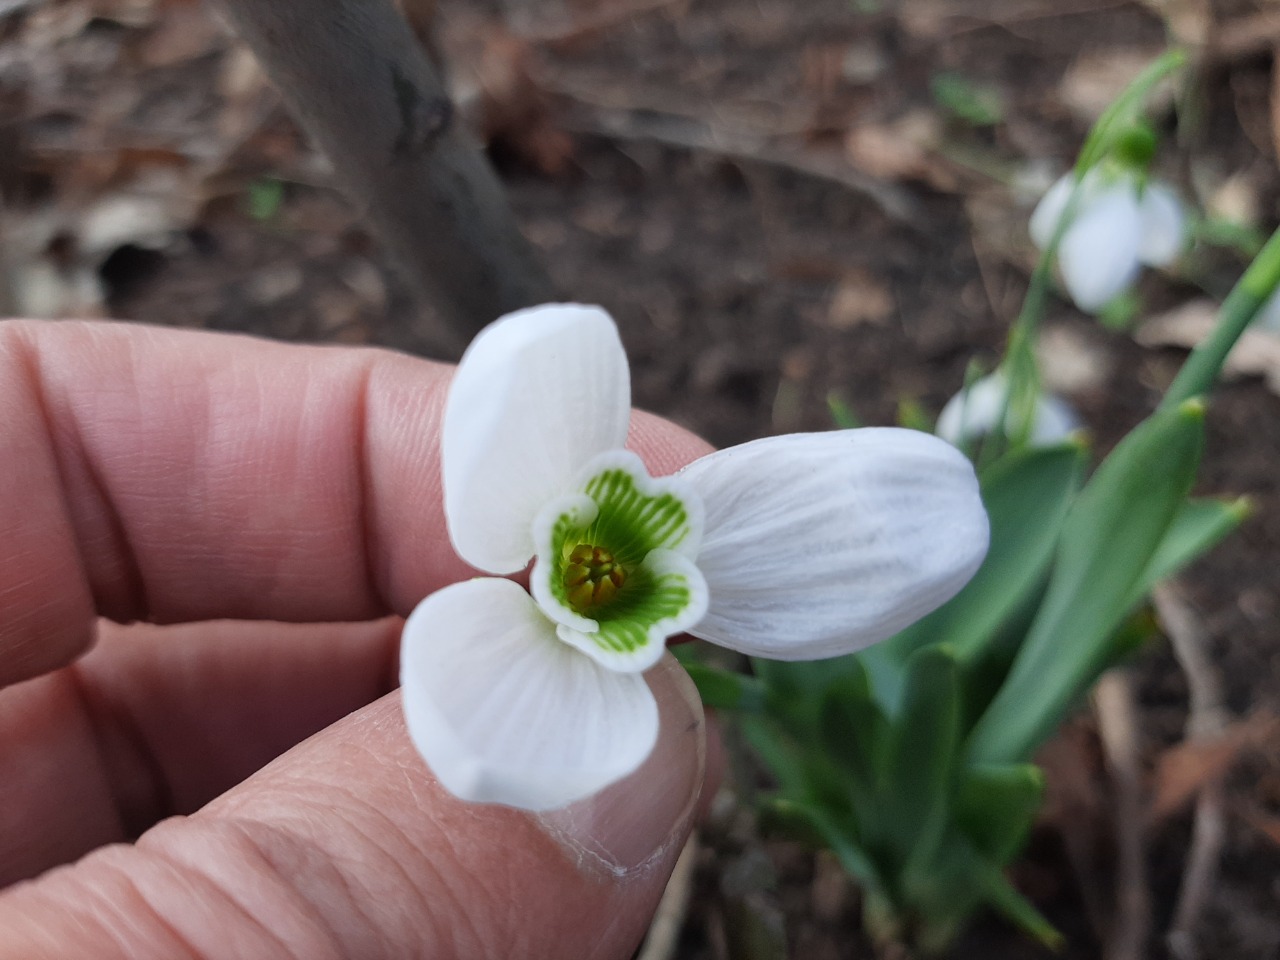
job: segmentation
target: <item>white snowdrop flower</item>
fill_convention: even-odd
[[[994,431],[1005,412],[1008,396],[1008,385],[1004,374],[998,371],[976,381],[950,399],[940,413],[935,429],[938,436],[959,447],[964,447]],[[1051,394],[1041,394],[1037,397],[1029,438],[1031,444],[1039,446],[1051,445],[1062,441],[1081,426],[1079,419],[1066,402]]]
[[[401,665],[404,711],[412,740],[444,787],[464,799],[545,811],[585,797],[640,767],[657,738],[659,712],[641,673],[658,662],[669,636],[685,632],[746,653],[783,659],[822,658],[853,651],[892,635],[952,597],[974,574],[987,551],[988,525],[972,466],[956,449],[929,434],[887,427],[776,437],[713,453],[670,477],[650,477],[638,456],[624,449],[630,415],[629,370],[614,323],[602,309],[577,305],[546,305],[506,316],[481,332],[463,357],[448,395],[442,437],[444,503],[450,538],[463,560],[493,575],[517,574],[533,559],[529,589],[496,576],[457,583],[428,596],[412,613],[404,628]]]
[[[1186,213],[1180,200],[1169,187],[1157,181],[1149,181],[1143,187],[1131,172],[1107,173],[1095,167],[1085,175],[1074,219],[1065,230],[1058,251],[1058,263],[1064,285],[1079,308],[1093,314],[1133,284],[1142,266],[1162,267],[1174,262],[1186,243]],[[1030,235],[1039,248],[1046,249],[1065,211],[1076,181],[1073,173],[1060,178],[1046,193],[1030,217]]]

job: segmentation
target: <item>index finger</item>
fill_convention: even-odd
[[[452,367],[379,350],[290,346],[225,335],[125,325],[10,321],[0,328],[0,600],[0,685],[67,663],[89,643],[94,613],[120,620],[171,622],[224,618],[311,621],[355,620],[408,611],[428,592],[469,573],[449,545],[443,517],[438,452],[439,424]],[[669,472],[708,449],[695,437],[652,417],[636,416],[630,442],[657,473]]]

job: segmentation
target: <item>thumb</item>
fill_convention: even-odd
[[[653,754],[635,774],[590,799],[540,817],[504,807],[472,805],[456,800],[439,787],[408,741],[396,692],[314,736],[196,814],[163,822],[130,846],[115,845],[0,895],[0,960],[155,958],[423,958],[463,960],[572,957],[626,960],[638,945],[690,829],[705,767],[705,721],[695,688],[669,654],[646,676],[660,706],[661,731]]]

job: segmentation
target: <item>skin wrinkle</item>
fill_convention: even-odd
[[[33,400],[47,446],[52,452],[49,458],[55,477],[60,521],[74,531],[74,519],[67,493],[67,487],[56,452],[57,445],[40,375],[39,352],[31,338],[25,335],[22,326],[0,321],[0,360],[8,354],[16,366]],[[77,635],[73,636],[65,653],[70,657],[82,652],[92,643],[92,635],[87,621]],[[75,551],[79,587],[82,594],[91,591],[89,575],[79,551]],[[4,640],[4,631],[0,628],[0,640]],[[30,676],[29,672],[23,671],[18,676]],[[17,615],[20,621],[24,612],[20,610]],[[10,650],[7,655],[14,657]]]
[[[33,386],[37,391],[36,402],[45,415],[55,461],[58,467],[60,487],[66,500],[71,502],[67,477],[80,474],[84,477],[96,511],[106,529],[108,546],[107,555],[117,560],[107,568],[118,567],[123,584],[123,595],[107,586],[93,573],[102,567],[96,564],[85,571],[96,610],[116,613],[119,620],[146,619],[150,607],[142,572],[126,532],[123,519],[109,495],[98,468],[88,455],[78,419],[74,417],[58,418],[49,401],[49,393],[42,353],[31,346],[32,362],[38,374]],[[84,546],[90,539],[78,521],[75,510],[70,510],[78,554],[84,558],[88,552]],[[67,443],[53,442],[54,428],[67,438]],[[68,469],[67,458],[77,469]]]
[[[333,848],[338,836],[331,828],[317,834],[314,824],[332,820],[334,808],[291,798],[284,807],[287,812],[286,820],[232,818],[231,822],[240,824],[271,873],[293,886],[306,904],[316,924],[327,931],[339,956],[362,956],[370,941],[388,956],[400,956],[405,945],[396,946],[385,941],[388,933],[361,904],[348,864],[358,872],[369,870],[367,850],[359,846],[354,856]],[[433,905],[411,879],[401,863],[379,843],[373,843],[374,849],[387,856],[405,883],[392,885],[398,898],[410,892],[422,908],[420,914],[435,923],[435,917],[440,913],[438,901]],[[362,920],[365,933],[353,936],[349,924],[342,933],[335,926],[336,918],[348,916],[331,901],[336,887],[347,909]],[[366,842],[371,839],[357,825],[359,817],[342,817],[342,824]],[[447,896],[452,895],[450,887],[436,869],[434,861],[427,857],[426,865],[439,880],[438,887]],[[313,868],[305,871],[308,889],[299,888],[298,863],[312,864]],[[442,911],[456,919],[465,914],[465,904],[453,901],[453,911]],[[358,807],[365,812],[381,813],[360,800]],[[317,861],[325,866],[322,872],[313,869]],[[439,941],[443,930],[436,930],[433,938]],[[416,849],[416,845],[409,841],[404,849]],[[304,815],[315,812],[320,816],[309,818]],[[259,840],[257,834],[265,834],[269,839]],[[324,783],[325,790],[332,789],[332,784]],[[332,882],[325,882],[324,874],[328,874]],[[322,882],[322,887],[316,889],[317,880]],[[373,898],[372,903],[384,902]]]
[[[83,883],[78,875],[67,867],[51,874],[54,884],[61,880],[71,883],[72,895],[65,893],[51,904],[51,912],[73,911],[78,920],[70,925],[77,934],[77,946],[92,941],[95,960],[141,960],[133,946],[145,940],[155,946],[156,930],[149,921],[182,946],[193,960],[203,960],[204,956],[155,911],[127,870],[121,868],[115,860],[120,853],[133,854],[132,848],[114,845],[100,849],[93,858],[99,870],[92,884]],[[28,960],[65,956],[71,944],[54,930],[46,939],[44,926],[36,925],[34,933],[47,941],[48,952],[16,955],[2,952],[5,945],[0,944],[0,957]],[[18,885],[19,894],[28,889],[33,892],[35,901],[48,898],[46,888],[34,885]],[[117,952],[107,953],[103,938],[111,941]],[[166,958],[173,955],[166,945]],[[24,929],[31,931],[29,923]]]
[[[93,740],[94,752],[108,786],[122,840],[135,838],[151,825],[173,812],[172,792],[153,749],[136,721],[122,705],[111,703],[91,688],[79,663],[72,663],[65,672],[77,707],[85,714]],[[135,806],[130,802],[130,792],[134,798],[150,798]],[[135,779],[140,771],[144,780],[139,790]],[[126,780],[134,781],[132,792],[126,789]]]
[[[346,806],[326,799],[324,806],[310,802],[303,805],[295,801],[289,804],[290,819],[296,818],[303,823],[331,821],[335,816],[367,846],[380,854],[401,882],[393,885],[400,892],[410,891],[425,907],[425,897],[421,896],[404,866],[374,833],[360,825],[362,818],[370,818],[384,828],[389,828],[393,836],[400,840],[402,849],[412,849],[413,841],[394,821],[342,783],[325,783],[325,787],[334,798],[346,798]],[[379,929],[376,920],[361,904],[362,897],[372,903],[380,902],[369,885],[357,882],[349,871],[337,866],[342,862],[353,863],[352,858],[315,841],[303,839],[304,831],[276,824],[276,828],[293,843],[302,842],[315,847],[317,851],[333,862],[338,882],[346,894],[350,907],[364,922],[365,927],[371,931]],[[358,868],[367,866],[369,860],[364,848],[353,864]],[[306,813],[318,814],[312,822],[307,819]],[[335,930],[335,943],[339,940]]]
[[[142,905],[148,918],[178,943],[192,960],[206,960],[207,955],[195,947],[179,928],[169,921],[142,889],[130,876],[127,871],[121,870],[116,872],[121,883],[131,892],[138,903]],[[136,916],[131,913],[130,920],[136,920]]]
[[[276,943],[282,951],[278,956],[296,960],[325,960],[315,954],[315,942],[310,943],[301,951],[278,930],[283,925],[279,910],[271,909],[269,920],[250,897],[238,896],[223,877],[215,876],[197,860],[180,858],[175,852],[181,846],[168,841],[181,828],[201,829],[211,838],[218,837],[220,850],[232,850],[238,854],[224,860],[238,872],[247,868],[259,881],[266,881],[273,892],[280,893],[292,914],[292,926],[316,933],[333,949],[324,955],[337,960],[344,956],[339,946],[340,939],[319,904],[310,900],[294,887],[297,879],[280,872],[269,854],[270,844],[263,844],[254,835],[267,825],[252,820],[220,819],[215,823],[197,823],[190,819],[181,818],[165,822],[173,825],[163,837],[158,831],[148,836],[145,851],[147,855],[168,865],[184,876],[194,879],[260,932],[265,939]],[[202,893],[196,898],[206,909],[210,899]],[[282,897],[276,896],[271,903],[271,908],[278,908]],[[226,927],[227,919],[219,917],[218,928]],[[211,951],[209,957],[226,956]],[[236,884],[248,888],[250,882]],[[262,906],[261,897],[255,903]]]
[[[354,471],[356,524],[360,535],[360,554],[366,588],[377,604],[388,610],[392,609],[379,570],[374,525],[374,507],[372,499],[373,480],[371,476],[372,462],[369,445],[371,407],[370,396],[375,368],[373,362],[368,362],[360,372],[355,392],[351,424],[356,461]]]
[[[334,863],[350,863],[357,871],[368,868],[367,850],[362,847],[355,859],[331,848],[326,843],[308,838],[312,824],[339,816],[344,825],[374,849],[382,853],[402,882],[391,885],[398,897],[410,892],[422,907],[421,916],[433,917],[438,914],[452,917],[453,923],[435,930],[437,942],[448,937],[459,956],[490,956],[490,950],[458,950],[459,943],[468,943],[463,934],[470,934],[470,948],[486,946],[488,939],[472,919],[473,913],[488,918],[500,916],[507,901],[498,896],[486,907],[489,882],[468,872],[469,859],[448,831],[436,831],[432,838],[433,856],[416,858],[415,865],[425,868],[433,882],[428,885],[416,880],[385,843],[377,839],[360,823],[374,820],[396,837],[402,850],[416,850],[419,844],[385,811],[354,791],[337,777],[320,782],[304,777],[293,782],[300,786],[321,786],[326,792],[326,803],[300,802],[306,790],[297,790],[281,808],[286,813],[286,821],[272,825],[291,841],[312,846]],[[348,894],[351,907],[367,920],[371,931],[380,929],[371,916],[360,908],[349,872],[337,867],[337,879]],[[351,747],[380,765],[386,763],[384,758],[357,743]],[[365,888],[374,903],[384,902],[385,897]],[[448,865],[453,873],[446,877],[437,866],[437,861]],[[350,801],[346,806],[331,801],[330,793]],[[295,821],[308,827],[302,830],[288,825]],[[336,836],[329,830],[324,839],[331,840]],[[467,927],[465,931],[457,929],[459,921]],[[467,889],[465,900],[457,891]],[[442,900],[451,906],[441,909]],[[308,813],[318,814],[308,819]]]

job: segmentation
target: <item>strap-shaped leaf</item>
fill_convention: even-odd
[[[767,686],[768,710],[772,715],[785,720],[789,727],[808,734],[816,734],[819,723],[819,715],[824,698],[829,690],[838,685],[844,687],[851,696],[866,698],[870,690],[866,671],[856,655],[810,661],[783,661],[755,658],[751,660],[753,672]]]
[[[1045,784],[1042,772],[1031,763],[999,766],[979,766],[967,770],[956,801],[955,812],[956,823],[982,854],[997,864],[1008,863],[1020,849],[1033,822],[1043,797]]]
[[[1230,503],[1210,498],[1188,500],[1180,506],[1169,528],[1130,597],[1130,606],[1137,605],[1158,582],[1178,572],[1185,566],[1213,548],[1240,525],[1250,512],[1248,502],[1242,499]]]
[[[969,753],[972,763],[1006,763],[1025,759],[1057,725],[1066,710],[1105,665],[1111,649],[1111,635],[1130,607],[1132,595],[1187,496],[1195,476],[1203,441],[1203,403],[1190,401],[1180,407],[1159,411],[1132,431],[1105,460],[1070,510],[1058,549],[1046,597],[1006,681],[972,732]]]
[[[984,901],[1010,922],[1021,928],[1051,950],[1060,951],[1065,943],[1064,938],[1034,906],[1011,885],[997,866],[990,864],[983,864],[981,869],[975,871],[975,880],[980,884]]]
[[[693,662],[683,662],[683,666],[695,684],[705,706],[713,709],[754,713],[763,709],[767,689],[759,679]]]
[[[891,729],[886,717],[864,688],[860,690],[847,683],[834,686],[824,698],[819,718],[822,745],[828,755],[843,765],[867,790],[869,798],[877,800],[876,793],[883,788],[889,758]]]
[[[888,794],[884,803],[885,829],[906,870],[913,863],[926,863],[932,859],[946,829],[956,773],[960,740],[960,720],[957,662],[946,647],[932,647],[917,652],[909,663],[901,710],[892,730],[886,785]]]

